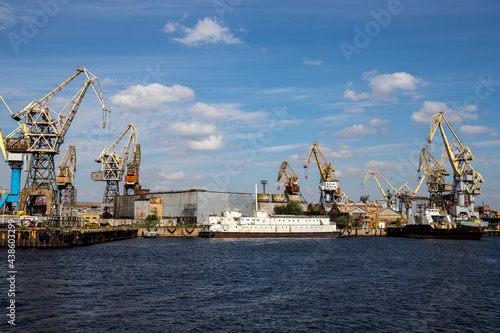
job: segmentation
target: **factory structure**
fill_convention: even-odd
[[[151,192],[132,195],[115,196],[114,205],[115,218],[120,219],[144,219],[149,215],[155,216],[159,219],[175,219],[178,224],[196,224],[204,220],[210,215],[217,215],[227,210],[237,210],[246,216],[251,216],[253,212],[253,195],[248,193],[222,192],[193,189],[194,190],[163,192],[159,192],[153,193]]]
[[[468,223],[489,215],[475,207],[476,199],[481,193],[482,175],[471,166],[474,156],[469,148],[463,144],[451,126],[442,110],[432,117],[430,133],[425,146],[421,150],[419,164],[415,172],[405,184],[392,186],[378,169],[368,170],[363,184],[373,177],[382,195],[381,201],[371,202],[365,197],[354,203],[342,190],[336,171],[315,142],[310,148],[304,168],[308,168],[314,157],[320,175],[318,204],[306,203],[300,191],[299,178],[288,162],[284,160],[279,167],[277,181],[281,182],[283,192],[278,194],[265,194],[266,179],[261,181],[263,193],[222,192],[198,189],[154,193],[141,188],[140,179],[141,150],[135,125],[131,123],[95,160],[101,167],[90,175],[89,180],[106,182],[100,210],[101,216],[116,219],[143,220],[150,216],[183,224],[199,224],[212,215],[217,215],[229,210],[238,210],[244,216],[252,216],[259,209],[271,214],[276,206],[294,202],[302,205],[305,212],[319,212],[337,218],[342,215],[349,220],[359,221],[363,226],[381,226],[377,221],[391,222],[399,219],[404,221],[414,214],[415,208],[436,207],[453,217],[455,221]],[[73,184],[76,168],[76,151],[74,145],[69,145],[59,164],[55,165],[55,156],[60,153],[63,143],[85,94],[90,87],[94,91],[102,107],[102,126],[106,127],[106,115],[111,112],[105,105],[98,79],[85,68],[78,68],[76,72],[41,98],[33,100],[17,113],[12,112],[1,95],[1,100],[19,126],[13,132],[4,136],[0,130],[0,146],[5,160],[11,169],[10,191],[3,191],[0,201],[0,208],[15,215],[56,216],[63,221],[70,221],[77,213],[77,191]],[[47,103],[79,75],[85,78],[84,84],[65,105],[60,111],[53,110]],[[445,154],[438,160],[432,156],[428,148],[437,132],[441,134]],[[451,168],[453,178],[452,183],[447,183],[447,176],[451,176],[444,165],[447,159]],[[428,196],[419,196],[418,192],[425,179]],[[410,186],[410,181],[418,174],[422,174],[414,190]],[[27,173],[25,185],[21,188],[21,172],[23,168]],[[119,187],[124,180],[123,192]],[[382,185],[379,178],[384,180],[386,184]],[[448,140],[446,132],[452,139]]]

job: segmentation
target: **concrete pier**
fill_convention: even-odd
[[[29,229],[23,230],[19,229],[13,230],[14,234],[6,228],[0,230],[0,247],[6,248],[12,241],[9,242],[9,237],[14,240],[15,248],[45,248],[68,247],[88,245],[111,241],[133,238],[137,237],[138,228],[117,228],[95,229],[77,229],[69,230],[47,229]]]

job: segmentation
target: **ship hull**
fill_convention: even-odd
[[[464,228],[442,229],[435,229],[428,225],[408,225],[402,228],[388,227],[387,230],[387,236],[390,237],[421,238],[434,239],[456,239],[473,240],[477,240],[481,239],[483,234],[480,230],[473,230]]]
[[[199,231],[199,237],[210,238],[331,238],[340,236],[340,232],[336,231],[330,232],[267,232],[233,232],[211,231]]]

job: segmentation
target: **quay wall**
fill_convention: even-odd
[[[198,237],[199,233],[203,228],[197,227],[183,227],[167,226],[169,227],[139,228],[138,229],[137,237],[142,237],[150,230],[156,230],[159,237]]]
[[[386,232],[385,229],[339,229],[340,233],[340,237],[361,237],[386,236]]]
[[[137,228],[108,228],[104,229],[88,229],[66,230],[38,229],[14,230],[14,234],[7,229],[0,230],[0,248],[7,248],[12,242],[11,240],[9,244],[9,235],[14,240],[15,248],[43,248],[66,247],[88,245],[111,241],[133,238],[137,238]]]

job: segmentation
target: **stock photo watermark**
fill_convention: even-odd
[[[15,325],[16,315],[16,273],[17,275],[16,266],[16,232],[15,228],[16,226],[14,220],[10,219],[8,221],[8,237],[7,244],[8,242],[7,268],[8,266],[7,275],[8,289],[7,293],[8,299],[7,314],[8,320],[8,324]]]
[[[382,9],[378,11],[372,10],[371,9],[370,14],[373,19],[365,23],[364,30],[358,26],[353,27],[355,34],[352,43],[340,42],[339,46],[345,59],[349,65],[352,61],[351,57],[355,54],[358,54],[371,43],[371,41],[379,35],[383,29],[388,27],[392,20],[392,18],[400,14],[404,10],[400,0],[389,0],[387,3],[386,9]],[[410,2],[412,0],[406,0]]]
[[[19,31],[15,32],[12,31],[7,33],[7,37],[15,53],[17,54],[21,51],[19,47],[23,44],[27,44],[38,35],[39,31],[49,23],[50,19],[55,17],[60,11],[61,6],[67,4],[72,0],[40,0],[37,2],[38,8],[32,11],[31,15],[26,15],[21,18],[22,23]]]
[[[217,14],[217,17],[222,21],[224,17],[224,13],[233,11],[235,7],[239,6],[243,1],[244,0],[214,0],[213,2],[213,6]]]
[[[237,152],[242,155],[242,159],[232,159],[226,163],[225,170],[217,172],[209,171],[209,175],[212,181],[205,186],[208,188],[216,189],[218,190],[226,188],[229,184],[232,178],[242,173],[243,169],[242,165],[245,163],[250,163],[256,159],[258,150],[264,148],[274,140],[275,134],[284,130],[283,122],[290,119],[284,118],[284,113],[279,111],[274,111],[272,114],[272,118],[269,123],[269,126],[259,131],[258,135],[254,138],[248,139],[241,145],[239,147]]]

